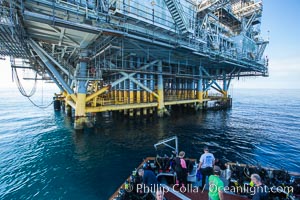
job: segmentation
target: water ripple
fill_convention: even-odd
[[[154,150],[153,144],[161,139],[175,135],[179,136],[179,149],[186,151],[187,157],[199,158],[203,151],[203,146],[207,144],[216,157],[229,161],[262,165],[270,167],[284,168],[290,171],[299,171],[300,167],[299,159],[300,145],[300,103],[299,91],[250,91],[238,91],[234,96],[233,109],[226,111],[216,111],[193,114],[180,114],[174,113],[171,117],[162,119],[152,118],[131,120],[123,117],[116,118],[107,113],[97,116],[97,124],[95,128],[89,129],[82,134],[72,130],[73,122],[62,113],[54,113],[52,108],[41,111],[30,105],[27,100],[20,98],[14,98],[10,101],[0,101],[0,108],[8,108],[0,111],[0,199],[107,199],[141,161],[147,156],[153,156],[164,151],[165,149]]]

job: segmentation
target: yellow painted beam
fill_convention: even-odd
[[[74,94],[73,94],[68,95],[72,98],[75,103],[77,100],[77,96]]]
[[[84,124],[87,122],[86,113],[86,101],[85,103],[86,98],[86,94],[82,93],[78,93],[77,95],[77,99],[75,109],[75,115],[74,128],[77,129],[82,129]]]
[[[130,103],[134,103],[134,91],[129,91],[129,101]]]
[[[199,100],[195,99],[191,100],[184,100],[172,101],[164,102],[165,105],[172,105],[183,104],[187,104],[192,103],[199,102]]]
[[[151,94],[150,97],[150,101],[153,102],[153,96],[157,98],[159,98],[159,95],[156,93],[152,91],[150,94]]]
[[[158,96],[159,94],[158,103],[158,109],[160,109],[164,108],[164,97],[163,90],[158,90]]]
[[[184,91],[184,99],[188,99],[188,92],[186,88]]]
[[[136,102],[137,104],[141,103],[141,93],[138,89],[136,92]],[[139,116],[141,115],[141,109],[136,109],[136,115]]]
[[[117,90],[114,90],[114,99],[118,99],[118,94]]]
[[[153,97],[152,93],[150,93],[149,100],[151,102],[153,102]],[[159,98],[157,94],[156,98]]]
[[[72,107],[74,110],[76,107],[76,106],[74,102],[70,100],[67,100],[66,103]]]
[[[197,91],[197,98],[201,103],[203,100],[203,92],[201,91]]]
[[[65,101],[68,102],[66,101],[71,101],[72,100],[74,102],[78,101],[77,100],[77,98],[75,94],[71,94],[71,95],[66,92],[63,92],[63,96],[65,96]]]
[[[87,102],[96,97],[104,93],[105,92],[110,89],[110,86],[106,86],[102,88],[96,92],[86,97],[85,102]]]
[[[124,103],[127,104],[129,103],[128,98],[128,91],[124,91]]]
[[[85,110],[86,106],[86,94],[80,93],[78,95],[77,93],[77,98],[75,111],[75,115],[76,117],[81,116],[85,116],[86,114]]]
[[[97,106],[97,98],[94,98],[92,102],[92,104],[94,107]]]
[[[137,101],[135,102],[140,103],[141,101],[141,92],[139,91],[136,92],[136,97]]]
[[[194,99],[195,97],[195,90],[191,90],[190,93],[190,98]]]
[[[178,94],[177,92],[178,95],[178,98],[181,99],[181,90],[178,90]]]
[[[147,92],[145,91],[143,91],[143,102],[147,102],[148,101],[147,96]]]
[[[123,93],[120,89],[118,92],[118,100],[119,102],[123,102],[124,101],[123,97]]]
[[[122,110],[133,109],[142,108],[146,108],[157,107],[158,103],[154,102],[155,103],[145,103],[133,104],[115,105],[100,106],[96,107],[86,107],[86,112],[102,112],[109,111]]]
[[[223,90],[222,92],[223,96],[223,98],[228,98],[228,92]]]

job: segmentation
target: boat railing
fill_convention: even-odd
[[[178,154],[178,137],[176,136],[172,136],[174,137],[167,138],[162,140],[155,144],[154,143],[154,147],[156,150],[158,146],[163,145],[170,148],[174,151],[176,152],[176,157]],[[175,143],[174,145],[176,146],[174,147],[167,143],[173,142],[172,141],[176,142]]]

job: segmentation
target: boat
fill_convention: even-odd
[[[154,145],[155,149],[161,145],[171,149],[172,154],[169,156],[165,154],[154,157],[146,157],[143,161],[137,168],[133,170],[131,174],[109,199],[110,200],[155,200],[155,192],[159,190],[164,192],[164,198],[167,200],[207,200],[208,198],[209,185],[203,188],[201,187],[201,175],[197,170],[197,159],[185,158],[188,170],[188,175],[187,179],[188,183],[186,187],[178,187],[178,183],[176,180],[176,173],[172,166],[175,157],[178,156],[178,140],[177,136],[174,136],[160,141]],[[255,173],[260,175],[265,185],[267,185],[269,190],[269,198],[272,200],[300,200],[300,173],[294,172],[289,172],[283,169],[278,169],[263,167],[259,165],[254,165],[242,164],[235,162],[229,162],[225,163],[220,163],[222,171],[220,177],[224,184],[224,200],[246,200],[251,199],[251,195],[253,195],[253,183],[251,183],[250,178],[251,174]],[[152,188],[142,187],[141,180],[136,170],[141,169],[151,170],[154,172],[159,183],[157,187]]]

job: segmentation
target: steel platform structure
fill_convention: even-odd
[[[75,112],[75,128],[80,128],[87,122],[87,113],[91,113],[118,110],[130,115],[138,115],[151,113],[155,111],[159,116],[163,116],[171,105],[182,104],[190,105],[198,108],[204,105],[207,100],[212,98],[208,96],[208,92],[211,88],[221,94],[220,99],[224,100],[228,99],[228,89],[233,78],[245,76],[268,76],[268,60],[262,56],[268,43],[260,35],[260,29],[263,7],[262,0],[152,0],[14,0],[0,0],[0,56],[11,56],[12,67],[25,67],[37,71],[40,76],[46,79],[52,79],[61,90],[61,98],[69,111],[72,107]]]

